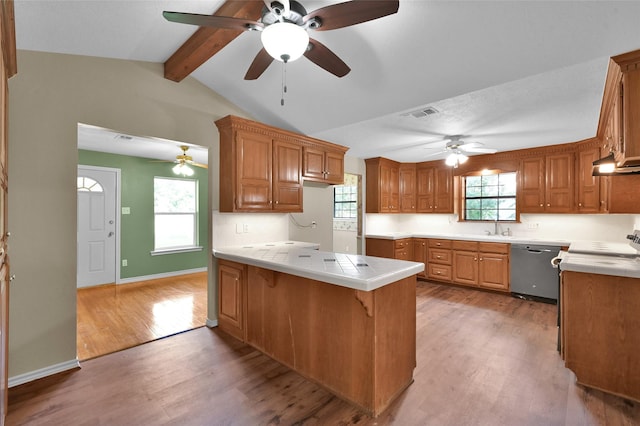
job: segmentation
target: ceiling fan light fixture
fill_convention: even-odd
[[[446,158],[445,163],[447,165],[456,168],[461,164],[465,163],[468,159],[468,157],[457,150],[456,152],[453,152]]]
[[[261,34],[261,40],[265,49],[273,58],[282,62],[288,62],[293,61],[301,57],[307,49],[309,42],[309,36],[306,30],[302,27],[290,22],[277,22],[264,28]]]
[[[189,177],[194,175],[194,170],[186,164],[184,163],[177,163],[172,169],[172,170],[174,174]]]

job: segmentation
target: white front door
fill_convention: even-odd
[[[77,287],[85,287],[116,282],[116,236],[117,226],[116,221],[117,171],[101,168],[86,166],[78,166],[77,215]]]

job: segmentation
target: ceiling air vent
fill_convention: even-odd
[[[410,112],[404,115],[409,115],[415,118],[421,118],[438,113],[439,111],[436,109],[432,107],[427,107],[414,111]]]

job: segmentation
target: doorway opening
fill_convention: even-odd
[[[362,233],[362,176],[356,174],[344,173],[344,184],[333,186],[333,252],[353,254],[363,254]]]
[[[131,347],[205,325],[207,317],[208,247],[208,148],[164,139],[128,135],[108,129],[78,123],[78,137],[77,224],[78,228],[77,273],[77,352],[80,361]],[[185,194],[184,188],[190,188],[189,194]]]

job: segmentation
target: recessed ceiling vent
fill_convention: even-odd
[[[421,109],[404,114],[406,116],[411,116],[415,118],[422,118],[431,115],[436,114],[440,111],[432,107],[427,107]]]
[[[120,140],[124,140],[129,141],[127,140],[132,140],[133,138],[132,136],[121,134],[119,134],[115,136],[115,139]]]

